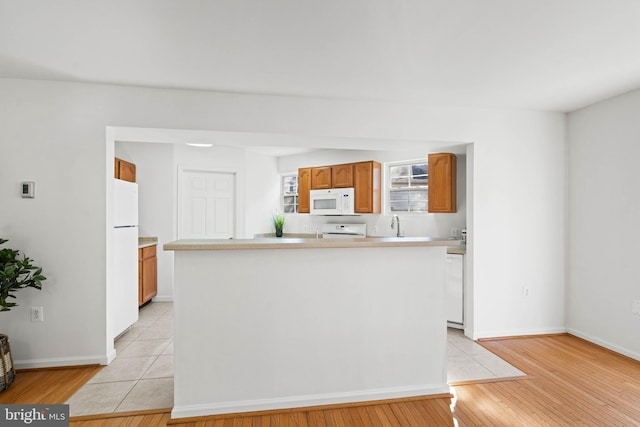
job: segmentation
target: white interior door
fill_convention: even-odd
[[[235,199],[235,173],[194,170],[183,170],[181,176],[179,203],[179,216],[178,239],[228,239],[234,237]]]

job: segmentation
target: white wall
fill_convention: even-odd
[[[270,233],[274,232],[272,217],[274,213],[280,209],[280,176],[277,169],[277,158],[275,157],[250,151],[246,151],[245,156],[245,165],[247,178],[245,182],[246,205],[245,217],[246,221],[245,226],[246,231],[244,235],[245,238],[253,238],[254,234]]]
[[[640,316],[632,314],[632,301],[640,298],[640,280],[637,275],[640,207],[639,189],[640,185],[637,163],[640,156],[640,91],[635,91],[599,103],[570,114],[568,120],[569,162],[569,242],[567,302],[567,328],[574,334],[640,360]]]
[[[450,147],[429,144],[425,144],[425,149],[417,150],[376,151],[372,150],[324,150],[282,157],[278,158],[278,166],[281,173],[296,172],[298,168],[372,160],[382,163],[383,171],[383,182],[385,173],[384,167],[386,162],[402,161],[416,159],[426,159],[428,152],[450,151],[465,152],[467,148],[458,146]],[[449,237],[453,228],[461,229],[466,226],[466,154],[457,154],[457,212],[453,214],[399,214],[402,233],[406,236],[420,236]],[[353,217],[334,217],[316,216],[305,214],[288,214],[285,229],[285,233],[313,233],[325,223],[365,223],[367,227],[367,234],[374,236],[395,236],[396,230],[390,228],[391,216],[385,213],[385,197],[383,192],[383,211],[381,215],[361,215]]]
[[[107,250],[110,221],[107,179],[112,173],[114,148],[105,143],[107,126],[233,131],[326,137],[328,148],[363,148],[361,139],[371,139],[368,149],[385,150],[389,140],[401,141],[473,141],[473,224],[469,231],[469,257],[475,260],[473,275],[475,306],[474,336],[509,335],[564,330],[564,190],[564,115],[552,113],[429,107],[410,105],[157,89],[88,84],[0,79],[0,141],[0,234],[39,262],[48,278],[43,291],[23,290],[19,295],[20,308],[1,314],[0,329],[10,335],[17,366],[43,366],[100,362],[106,361],[109,343],[106,316]],[[20,199],[18,187],[21,180],[36,180],[36,200]],[[45,314],[45,323],[30,323],[28,307],[42,304]],[[530,286],[529,297],[522,296],[522,284]]]

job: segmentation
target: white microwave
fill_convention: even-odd
[[[310,190],[310,214],[315,215],[355,215],[354,208],[354,188],[336,188],[338,189],[315,190]]]

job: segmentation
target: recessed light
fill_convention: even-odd
[[[187,143],[186,145],[192,146],[195,147],[212,147],[213,145],[214,144],[204,143]]]

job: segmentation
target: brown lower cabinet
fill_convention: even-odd
[[[143,305],[157,295],[157,266],[156,245],[152,245],[143,248],[139,248],[139,306]]]

